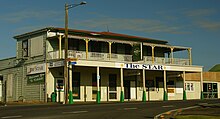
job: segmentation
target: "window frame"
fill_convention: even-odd
[[[29,50],[28,45],[29,47],[28,39],[24,40],[22,42],[22,56],[24,57],[28,57],[29,55]]]

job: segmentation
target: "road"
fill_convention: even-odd
[[[16,106],[17,105],[10,106],[1,106],[0,109],[0,119],[10,119],[15,118],[30,119],[59,119],[63,118],[68,119],[151,119],[158,114],[171,110],[175,109],[188,107],[198,105],[196,104],[203,103],[219,103],[220,101],[220,100],[194,100],[190,101],[165,101],[141,102],[132,102],[118,103],[96,104],[84,104],[62,105],[36,105]]]

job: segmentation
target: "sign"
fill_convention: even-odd
[[[27,66],[27,75],[33,74],[44,73],[46,71],[46,67],[45,63],[41,64],[38,64]]]
[[[38,74],[27,76],[27,83],[29,84],[33,84],[44,83],[45,78],[45,74],[43,72],[42,74]]]
[[[48,67],[51,68],[64,66],[64,61],[58,61],[54,62],[47,63],[49,64]]]
[[[77,64],[77,62],[71,62],[71,65],[73,65]]]
[[[125,63],[124,68],[133,69],[140,69],[153,70],[164,70],[164,66],[160,65],[156,65],[146,64],[138,64],[128,63],[130,64],[126,64]]]

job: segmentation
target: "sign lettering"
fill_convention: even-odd
[[[130,64],[125,64],[125,67],[123,68],[134,69],[140,69],[153,70],[164,70],[164,66],[160,65],[156,65],[146,64],[136,64],[128,63]]]
[[[46,67],[45,63],[43,64],[39,64],[27,66],[27,75],[33,74],[42,73],[46,71]]]

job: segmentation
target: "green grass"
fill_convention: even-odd
[[[181,116],[182,115],[178,116],[174,119],[220,119],[220,116],[211,116],[197,115],[191,115]]]

